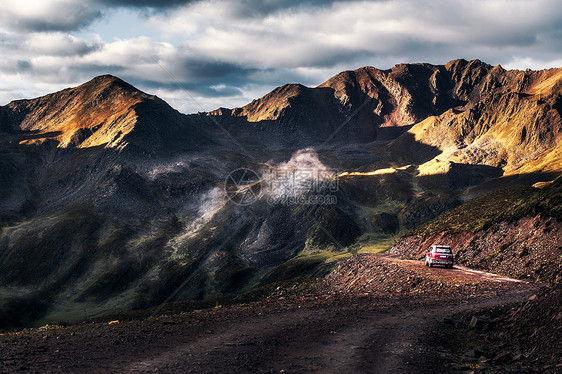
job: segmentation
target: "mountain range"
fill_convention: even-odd
[[[356,252],[376,250],[399,235],[483,193],[514,185],[543,186],[562,174],[562,69],[516,71],[475,61],[455,60],[444,65],[401,64],[387,70],[366,67],[340,73],[313,89],[296,83],[284,85],[243,107],[186,115],[178,112],[158,97],[144,93],[113,75],[100,76],[80,86],[30,100],[18,100],[0,108],[0,320],[4,327],[27,326],[54,320],[74,321],[90,316],[150,306],[179,299],[204,299],[243,292],[264,284],[299,276],[321,276],[340,259]]]

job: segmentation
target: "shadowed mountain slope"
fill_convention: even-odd
[[[100,76],[83,85],[34,99],[16,101],[0,108],[0,319],[5,327],[28,325],[54,320],[75,320],[89,316],[154,305],[167,300],[204,299],[247,291],[259,285],[298,276],[321,276],[339,259],[361,250],[374,250],[394,237],[459,205],[462,201],[503,186],[552,181],[560,172],[560,120],[561,70],[509,71],[477,61],[456,60],[444,65],[402,64],[385,71],[369,67],[340,73],[314,89],[296,84],[285,85],[241,108],[186,115],[180,113],[155,96],[146,94],[113,76]],[[256,175],[255,184],[227,186],[231,173],[244,167]],[[232,198],[257,186],[261,188],[249,205]]]

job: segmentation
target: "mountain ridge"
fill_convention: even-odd
[[[562,69],[550,69],[539,71],[504,70],[500,65],[493,67],[478,60],[467,61],[458,59],[439,66],[425,63],[396,65],[390,69],[382,70],[369,66],[337,74],[316,87],[309,87],[299,84],[286,84],[242,107],[231,109],[222,108],[206,113],[185,115],[178,112],[156,96],[147,94],[116,77],[109,75],[99,76],[79,86],[37,98],[14,101],[1,108],[0,127],[11,131],[60,132],[55,138],[61,147],[76,147],[81,148],[94,146],[125,147],[140,121],[138,107],[143,106],[142,115],[158,112],[166,113],[166,132],[176,132],[171,137],[190,138],[196,144],[198,137],[224,138],[215,124],[209,127],[209,120],[218,121],[232,136],[244,139],[259,139],[264,131],[285,146],[292,143],[304,146],[338,142],[368,143],[377,140],[389,140],[406,131],[409,126],[418,125],[411,132],[413,141],[440,147],[441,151],[458,143],[465,148],[474,144],[479,136],[487,134],[483,129],[508,118],[513,110],[531,101],[542,108],[559,108],[562,77]],[[489,107],[502,113],[494,116],[488,113],[487,123],[478,123],[479,119],[473,115],[483,107]],[[458,147],[456,155],[446,155],[447,161],[462,162],[467,156],[467,152]],[[427,128],[437,126],[436,134],[450,135],[448,140],[436,139]],[[539,110],[524,109],[526,118],[540,115]],[[552,128],[556,131],[558,118],[550,118]],[[162,128],[151,128],[156,133],[144,135],[156,137]],[[484,161],[486,165],[499,166],[502,162]],[[30,139],[24,143],[39,143],[42,139]],[[518,127],[519,134],[533,131]],[[451,128],[457,126],[455,135],[443,126]],[[157,122],[159,118],[149,118],[149,122]],[[550,148],[559,141],[551,140]],[[512,130],[502,129],[509,136]],[[191,131],[193,136],[187,136],[185,131]],[[549,157],[558,160],[559,155]]]
[[[562,173],[560,127],[561,68],[544,71],[509,71],[477,61],[456,60],[445,65],[401,64],[385,71],[369,67],[338,74],[319,86],[285,85],[241,108],[186,115],[178,112],[160,99],[141,91],[113,76],[103,76],[77,87],[35,99],[18,101],[0,108],[0,245],[0,322],[18,326],[54,320],[80,320],[85,308],[93,314],[152,306],[166,300],[205,299],[248,291],[257,286],[297,276],[322,276],[340,259],[356,252],[377,250],[397,236],[459,205],[463,201],[509,184],[531,185],[551,181]],[[226,186],[232,172],[249,169],[256,174],[261,189],[252,204],[239,205],[228,192],[245,193],[243,186]],[[289,203],[274,199],[278,194],[298,201],[327,196],[333,204]],[[309,171],[302,185],[290,185],[284,178],[302,170]],[[334,189],[324,178],[325,171],[338,182]]]
[[[152,106],[151,110],[172,113],[177,112],[162,100],[153,95],[146,94],[133,86],[117,77],[110,75],[101,75],[81,85],[37,98],[13,101],[4,107],[4,112],[9,111],[8,116],[9,125],[2,126],[13,131],[37,133],[59,133],[55,137],[59,147],[64,148],[70,147],[83,148],[102,146],[113,148],[126,146],[128,136],[139,123],[139,106]],[[45,139],[22,140],[22,144],[37,144]],[[176,115],[178,123],[184,120]]]

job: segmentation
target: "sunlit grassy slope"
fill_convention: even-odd
[[[527,216],[533,216],[540,214],[562,220],[562,178],[558,178],[552,183],[541,189],[521,186],[515,186],[488,193],[472,200],[411,231],[407,235],[416,235],[427,236],[441,232],[459,232],[464,231],[475,232],[489,227],[495,223],[507,220],[512,221]]]

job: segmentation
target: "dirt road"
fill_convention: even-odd
[[[435,373],[447,371],[447,347],[434,346],[433,331],[442,324],[444,318],[461,311],[510,303],[528,298],[537,289],[533,285],[503,277],[462,268],[451,269],[425,268],[421,262],[377,256],[367,258],[384,267],[401,269],[393,272],[397,278],[413,274],[445,285],[439,293],[387,292],[356,294],[319,294],[293,299],[269,300],[248,304],[146,320],[114,324],[82,324],[50,330],[25,332],[19,335],[0,336],[0,369],[5,372],[22,370],[46,372],[131,372],[256,373]],[[473,295],[455,291],[463,285],[477,285],[481,294]],[[361,274],[355,274],[355,279],[363,280]]]

